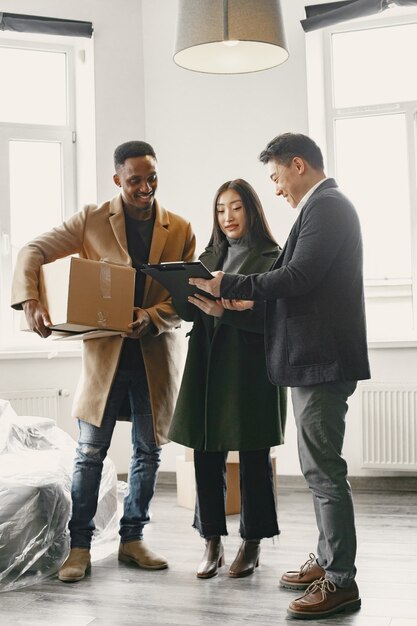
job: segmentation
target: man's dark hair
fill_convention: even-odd
[[[123,165],[128,158],[131,158],[145,156],[150,156],[156,159],[156,155],[153,147],[149,144],[143,141],[133,140],[134,141],[129,141],[122,144],[117,147],[114,152],[114,165],[116,170]]]
[[[323,155],[320,149],[314,141],[309,137],[302,134],[286,133],[278,136],[271,140],[259,156],[259,160],[265,164],[274,159],[286,166],[289,165],[294,157],[299,157],[305,160],[313,169],[320,170],[324,169]]]

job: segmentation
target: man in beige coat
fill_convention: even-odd
[[[70,582],[81,580],[90,566],[90,549],[103,463],[109,447],[117,418],[131,419],[132,425],[132,452],[128,490],[124,503],[124,514],[120,522],[119,560],[134,563],[145,569],[162,569],[168,566],[165,558],[152,552],[143,542],[143,527],[149,520],[149,505],[154,491],[162,444],[168,442],[166,437],[177,393],[179,338],[174,330],[181,323],[172,306],[169,294],[162,286],[139,271],[141,264],[194,259],[195,239],[190,224],[182,218],[161,208],[155,198],[158,181],[156,154],[152,147],[143,141],[130,141],[116,148],[114,155],[115,169],[114,182],[122,190],[118,196],[100,205],[88,205],[61,225],[29,242],[19,253],[12,286],[12,307],[24,310],[30,328],[45,338],[51,333],[48,313],[39,302],[39,270],[41,265],[72,254],[85,258],[136,267],[135,304],[130,332],[123,335],[85,341],[83,345],[82,371],[73,405],[73,414],[78,420],[80,432],[74,468],[72,488],[72,517],[70,521],[71,551],[58,573],[59,580]]]

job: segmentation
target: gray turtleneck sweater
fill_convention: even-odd
[[[239,239],[233,239],[226,237],[229,246],[223,263],[222,271],[230,273],[237,273],[245,260],[250,249],[249,243],[246,237],[242,237]]]

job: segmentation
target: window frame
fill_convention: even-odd
[[[55,125],[0,122],[0,156],[3,166],[0,172],[0,192],[4,202],[0,203],[0,289],[1,296],[0,317],[0,345],[2,351],[10,351],[51,352],[51,344],[48,340],[41,346],[34,342],[35,338],[29,335],[20,342],[16,342],[13,331],[11,338],[9,334],[13,329],[15,312],[9,306],[12,273],[11,219],[10,210],[9,158],[8,145],[10,140],[40,141],[45,142],[52,141],[61,144],[62,192],[62,206],[61,221],[65,220],[77,210],[77,196],[76,95],[75,57],[77,50],[77,39],[71,38],[73,43],[63,44],[62,39],[54,36],[38,36],[23,34],[12,35],[8,34],[0,34],[0,46],[35,50],[39,51],[64,53],[66,61],[67,107],[67,119],[65,125]],[[54,343],[54,351],[66,351],[67,347]]]
[[[399,101],[389,103],[338,108],[334,104],[333,66],[332,51],[332,38],[334,34],[385,27],[397,26],[417,22],[417,10],[406,14],[393,10],[391,15],[383,14],[376,18],[351,21],[309,33],[306,38],[307,79],[309,108],[308,112],[310,133],[324,146],[324,151],[329,176],[336,177],[335,125],[337,120],[343,119],[400,113],[404,114],[406,122],[410,209],[410,228],[411,276],[410,280],[391,279],[379,280],[365,278],[365,300],[376,298],[410,298],[412,310],[413,336],[417,328],[417,101]],[[324,112],[324,119],[320,120],[318,116]]]

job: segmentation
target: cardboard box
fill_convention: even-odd
[[[195,503],[195,479],[193,457],[193,450],[185,447],[185,454],[176,458],[177,499],[177,504],[186,508],[194,509]],[[240,514],[240,486],[239,463],[239,452],[229,452],[226,467],[226,483],[227,487],[226,506],[226,515]],[[271,454],[275,486],[275,495],[277,495],[276,458],[274,454]]]
[[[135,270],[131,267],[73,257],[67,257],[42,266],[40,273],[40,300],[49,313],[53,329],[62,331],[83,332],[98,329],[103,329],[123,332],[128,330],[128,324],[132,322],[133,317]]]

